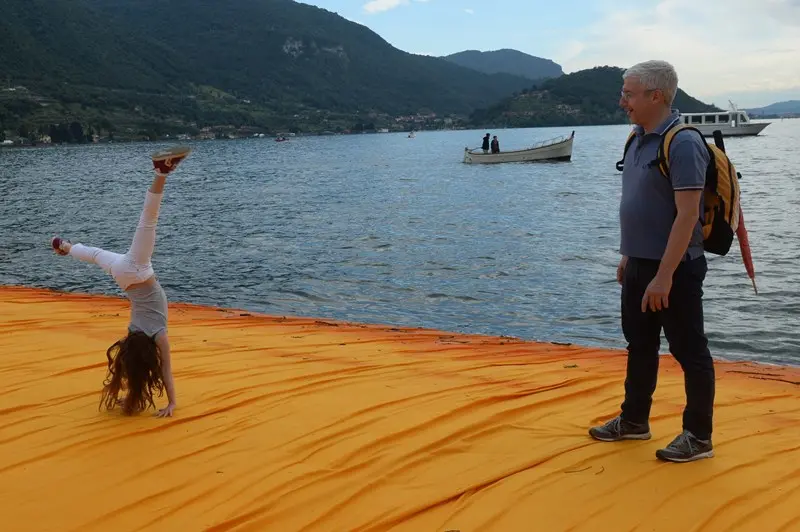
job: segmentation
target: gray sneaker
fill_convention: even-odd
[[[656,457],[662,460],[676,462],[688,462],[706,458],[710,458],[714,456],[713,447],[711,440],[701,440],[695,437],[691,432],[684,430],[681,434],[676,437],[667,447],[656,451]]]
[[[651,435],[648,424],[638,424],[629,422],[618,416],[601,426],[593,427],[589,430],[589,434],[594,438],[601,441],[610,442],[625,440],[647,440],[651,438]]]

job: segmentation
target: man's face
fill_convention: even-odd
[[[627,114],[631,123],[644,126],[650,122],[660,112],[661,90],[649,90],[634,77],[630,77],[624,80],[619,105]]]

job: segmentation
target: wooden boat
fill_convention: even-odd
[[[574,131],[567,137],[561,136],[542,141],[528,148],[511,151],[502,151],[498,153],[484,153],[480,148],[471,150],[465,147],[463,162],[469,164],[481,164],[510,162],[553,161],[571,161]]]

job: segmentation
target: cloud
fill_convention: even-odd
[[[464,8],[464,12],[470,15],[474,15],[474,10],[470,8],[466,8],[465,10]]]
[[[760,0],[764,1],[767,13],[774,18],[786,24],[789,24],[800,27],[800,0]]]
[[[392,10],[402,5],[408,5],[411,0],[372,0],[363,5],[363,9],[369,13],[375,14],[376,13]],[[431,0],[412,0],[416,3],[425,3]]]
[[[776,91],[800,87],[800,23],[800,0],[661,0],[654,7],[634,9],[611,0],[606,15],[582,31],[573,33],[573,39],[561,43],[561,51],[555,58],[567,72],[608,64],[623,67],[648,59],[663,59],[672,63],[678,72],[681,88],[701,99],[735,92]],[[731,18],[720,13],[735,13]]]
[[[408,0],[372,0],[363,6],[364,10],[370,13],[376,13],[391,10],[404,4],[409,4]]]

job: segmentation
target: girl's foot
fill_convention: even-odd
[[[188,156],[191,151],[189,147],[183,146],[179,146],[159,151],[151,155],[155,172],[161,175],[166,175],[175,170],[180,163]]]
[[[70,241],[66,239],[59,237],[53,237],[51,240],[51,245],[57,254],[64,256],[68,255],[72,245]]]

